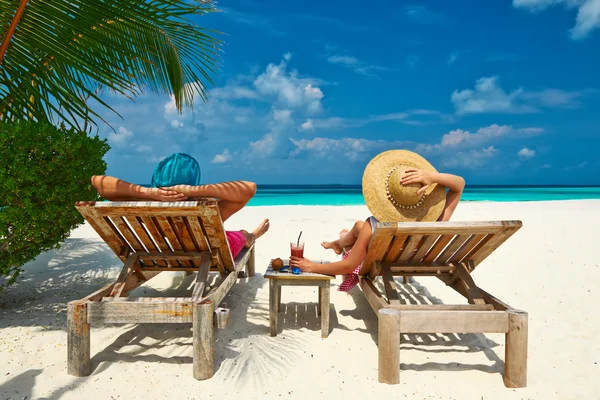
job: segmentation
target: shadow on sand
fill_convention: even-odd
[[[500,345],[489,339],[483,334],[470,334],[454,333],[446,334],[432,333],[430,334],[401,334],[400,342],[402,359],[402,351],[411,350],[432,353],[472,353],[481,352],[494,364],[490,365],[480,364],[464,364],[456,362],[449,363],[431,362],[415,364],[400,363],[400,370],[428,371],[437,371],[441,370],[454,371],[477,370],[492,374],[504,374],[504,362],[492,349]],[[405,304],[444,304],[442,300],[432,295],[427,288],[411,277],[411,283],[403,284],[400,280],[396,280],[400,301]],[[372,311],[366,319],[362,310],[372,308],[359,288],[355,287],[350,293],[356,306],[356,310],[346,311],[341,311],[342,315],[364,320],[366,327],[365,331],[371,334],[373,341],[377,343],[378,321],[377,316]],[[376,285],[381,292],[385,293],[382,282],[378,280]]]
[[[287,305],[286,317],[281,318],[283,332],[275,338],[269,337],[268,300],[257,299],[257,292],[268,283],[259,273],[252,278],[239,279],[224,300],[232,315],[226,330],[215,330],[214,342],[215,378],[234,385],[244,379],[245,384],[265,385],[270,372],[290,369],[304,349],[309,348],[311,341],[320,340],[320,319],[316,314],[316,303]],[[67,239],[60,249],[45,253],[25,266],[25,272],[19,282],[0,294],[0,328],[41,326],[45,330],[66,330],[66,308],[69,301],[81,298],[115,280],[123,264],[104,243],[91,239]],[[105,347],[92,349],[92,375],[100,374],[119,362],[131,363],[142,362],[156,363],[156,368],[160,368],[160,364],[189,364],[185,369],[192,376],[192,341],[191,324],[141,324],[126,326],[131,328],[117,336]],[[0,389],[1,398],[31,399],[36,382],[44,376],[44,370],[31,368],[3,383]],[[159,289],[144,285],[131,292],[131,296],[181,296],[189,292],[196,275],[185,276],[182,271],[169,288]],[[46,395],[43,399],[57,399],[86,383],[89,378],[75,378],[70,382]],[[339,324],[332,304],[330,329],[348,329]],[[101,326],[92,326],[92,344],[99,333]],[[302,327],[315,332],[314,336],[301,333]],[[63,340],[66,346],[66,333]]]

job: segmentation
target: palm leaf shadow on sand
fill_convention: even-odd
[[[464,364],[457,362],[446,363],[434,362],[429,362],[417,364],[400,363],[400,370],[428,371],[454,371],[477,370],[492,374],[504,374],[504,362],[492,349],[500,345],[489,339],[483,334],[472,334],[454,333],[446,334],[432,333],[430,334],[401,334],[400,341],[401,351],[410,350],[432,353],[471,353],[482,352],[493,364],[489,365],[483,364]],[[428,289],[413,278],[411,278],[411,283],[406,285],[396,280],[396,284],[401,303],[406,304],[444,304],[442,300],[431,294]],[[346,315],[358,319],[363,319],[370,335],[377,344],[378,320],[376,314],[370,311],[368,318],[363,318],[364,314],[362,310],[372,308],[358,287],[349,292],[356,306],[356,310],[348,311],[341,311],[341,315]],[[382,281],[378,279],[375,284],[381,292],[385,293]]]
[[[269,376],[282,376],[282,371],[289,371],[304,351],[320,340],[320,319],[316,315],[316,294],[312,303],[282,303],[279,335],[273,339],[269,335],[268,291],[264,289],[268,282],[258,273],[254,278],[238,280],[224,300],[232,312],[228,329],[215,331],[215,379],[243,385],[270,385]],[[40,326],[50,330],[66,330],[66,308],[69,301],[82,298],[115,280],[123,264],[104,243],[96,239],[67,239],[60,249],[45,253],[25,266],[25,271],[18,283],[4,291],[0,297],[0,329],[10,326]],[[160,368],[160,363],[189,364],[189,374],[192,374],[192,347],[191,324],[142,324],[125,326],[126,331],[117,335],[107,347],[99,348],[93,344],[104,329],[100,326],[92,327],[92,367],[94,376],[110,368],[115,361],[157,363],[156,368]],[[159,289],[144,285],[131,292],[131,296],[177,296],[189,291],[196,274],[183,278],[182,274],[172,279],[169,287]],[[78,379],[67,386],[57,389],[45,398],[57,398],[85,383],[86,379]],[[337,321],[335,309],[332,304],[330,314],[330,330],[348,329]],[[31,369],[22,376],[33,386],[36,380]],[[257,298],[258,289],[263,290],[261,298]]]
[[[320,334],[310,335],[299,332],[299,328],[320,331],[320,320],[316,318],[316,304],[289,304],[290,318],[283,318],[282,328],[287,332],[274,338],[269,336],[268,323],[268,301],[257,299],[257,293],[267,282],[258,274],[252,278],[239,280],[223,301],[231,311],[230,323],[225,330],[215,330],[214,345],[215,379],[230,384],[235,384],[266,387],[274,383],[269,377],[291,369],[303,349],[310,348],[311,340],[320,340]],[[189,374],[192,375],[192,343],[191,324],[141,324],[135,326],[115,339],[109,346],[98,350],[91,360],[94,376],[108,369],[116,362],[126,362],[133,363],[141,361],[161,364],[189,364]],[[170,290],[160,291],[153,288],[139,288],[135,290],[147,296],[183,296],[195,278],[195,273],[184,279],[178,287]],[[297,313],[293,319],[290,311],[298,309]]]
[[[4,290],[0,295],[0,329],[10,326],[41,326],[48,330],[66,330],[66,309],[69,301],[81,298],[116,279],[123,264],[103,242],[92,239],[67,239],[59,249],[46,252],[24,266],[25,271],[16,284]]]

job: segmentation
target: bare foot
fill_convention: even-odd
[[[252,233],[255,237],[257,239],[261,237],[263,235],[268,231],[270,227],[270,223],[269,219],[264,219],[255,229]]]
[[[341,254],[342,250],[342,249],[339,243],[339,240],[335,240],[337,241],[330,241],[332,242],[325,241],[321,243],[322,247],[326,249],[333,249],[334,251],[337,255]]]

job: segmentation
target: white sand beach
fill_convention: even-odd
[[[0,294],[0,399],[202,399],[231,397],[247,399],[303,398],[528,399],[600,399],[600,319],[596,308],[600,300],[600,259],[597,248],[600,200],[515,203],[461,203],[453,220],[523,220],[523,228],[476,269],[473,276],[478,285],[514,307],[529,312],[529,345],[528,388],[510,390],[503,385],[504,334],[414,334],[401,336],[401,384],[392,386],[377,383],[377,319],[358,287],[348,294],[336,291],[341,279],[334,280],[331,295],[331,331],[328,339],[321,339],[316,288],[283,288],[281,330],[277,337],[269,337],[268,282],[261,276],[271,258],[288,256],[289,244],[302,229],[308,259],[336,260],[336,255],[321,248],[319,242],[336,237],[340,229],[368,216],[367,207],[248,207],[225,224],[229,229],[251,229],[263,218],[271,218],[271,230],[257,242],[256,277],[239,280],[225,300],[232,313],[228,329],[215,331],[215,377],[206,381],[196,381],[192,376],[191,325],[121,325],[91,328],[92,375],[81,379],[66,374],[66,303],[85,296],[115,279],[123,265],[87,224],[75,230],[61,249],[43,254],[27,265],[19,283]],[[463,298],[434,278],[418,278],[408,285],[398,284],[404,297],[421,302],[465,303]],[[185,278],[183,273],[163,273],[135,291],[131,295],[171,295],[189,288],[192,276]]]

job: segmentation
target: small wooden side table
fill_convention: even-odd
[[[273,270],[270,263],[264,276],[270,281],[269,303],[270,319],[270,336],[276,336],[278,328],[278,314],[280,309],[281,299],[281,286],[317,286],[319,289],[319,306],[318,313],[321,317],[321,334],[322,338],[327,338],[329,334],[330,287],[330,281],[336,276],[304,272],[298,275],[287,272],[280,272]],[[289,265],[287,260],[284,260],[284,265]]]

